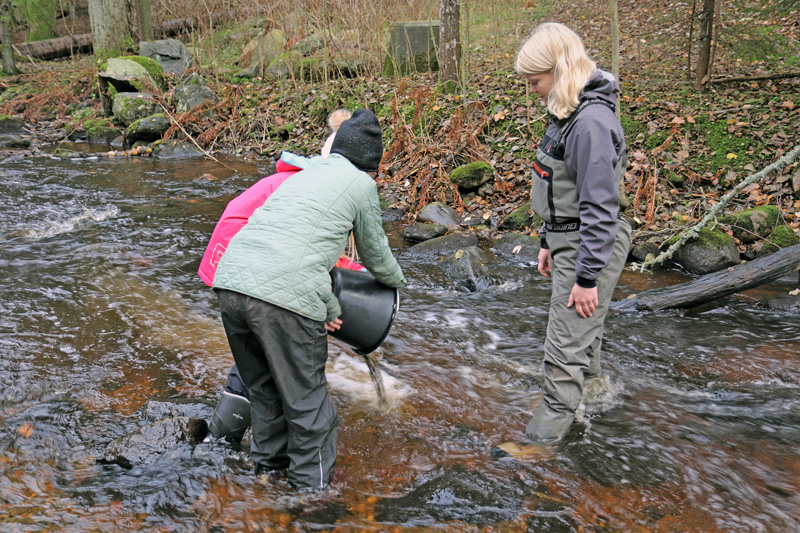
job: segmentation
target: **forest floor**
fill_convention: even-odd
[[[181,117],[175,137],[190,135],[208,151],[223,151],[246,157],[277,157],[283,149],[306,155],[318,153],[326,136],[326,116],[337,107],[370,107],[383,123],[386,152],[378,181],[388,206],[406,210],[406,221],[413,221],[419,208],[432,201],[444,200],[459,211],[498,221],[529,199],[530,165],[547,119],[543,108],[513,71],[514,47],[480,42],[478,34],[465,53],[464,85],[452,95],[440,91],[436,72],[397,78],[377,75],[312,83],[237,78],[235,60],[245,41],[235,24],[206,35],[206,43],[219,53],[205,55],[196,71],[204,75],[218,98],[212,118],[196,113]],[[700,90],[691,76],[685,3],[654,0],[620,2],[622,118],[630,155],[624,186],[631,204],[624,213],[636,223],[635,239],[660,244],[698,220],[735,184],[776,160],[800,142],[800,75],[800,33],[800,19],[793,1],[780,0],[767,6],[744,0],[724,2],[715,50],[713,82]],[[0,113],[21,116],[43,140],[68,124],[103,116],[94,82],[97,67],[90,56],[49,62],[20,61],[21,75],[0,77]],[[601,0],[564,2],[533,12],[522,11],[533,28],[535,18],[566,21],[583,36],[590,53],[608,70],[610,43]],[[727,209],[761,205],[778,205],[785,223],[800,230],[800,165],[795,163],[742,190]],[[476,160],[488,161],[494,169],[493,195],[462,197],[448,179],[449,172],[459,165]],[[161,96],[169,103],[171,89]]]

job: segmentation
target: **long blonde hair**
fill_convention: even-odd
[[[579,96],[587,81],[597,69],[596,64],[588,55],[582,41],[578,35],[562,23],[542,23],[536,27],[519,51],[515,63],[515,71],[521,75],[536,74],[552,72],[554,76],[554,86],[547,99],[547,107],[551,114],[561,119],[568,117],[579,104]]]

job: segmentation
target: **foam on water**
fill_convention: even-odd
[[[380,402],[367,365],[362,356],[351,354],[343,351],[336,353],[332,350],[326,369],[326,373],[329,385],[334,390],[345,393],[353,402],[360,403],[366,402],[375,407],[380,407]],[[382,372],[384,390],[386,395],[387,407],[394,408],[400,404],[404,398],[414,391],[411,387],[385,372]],[[381,360],[380,366],[390,370],[392,366]]]
[[[120,209],[113,205],[100,209],[86,208],[80,213],[65,220],[44,220],[30,227],[25,228],[17,232],[17,235],[30,239],[36,240],[50,237],[69,232],[84,226],[116,217],[120,214]]]

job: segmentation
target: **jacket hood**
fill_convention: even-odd
[[[592,75],[584,87],[580,97],[581,101],[588,99],[592,99],[599,98],[616,105],[618,98],[618,94],[620,90],[617,81],[611,73],[603,70],[597,69]]]

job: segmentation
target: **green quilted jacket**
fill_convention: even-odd
[[[391,287],[403,287],[406,281],[401,269],[391,252],[381,221],[379,199],[375,182],[370,176],[356,168],[343,156],[334,153],[325,160],[289,178],[255,211],[246,224],[231,240],[219,264],[214,280],[214,288],[226,289],[246,294],[318,321],[329,321],[341,315],[339,303],[331,288],[330,271],[344,250],[351,229],[354,235],[360,262],[381,282]]]

